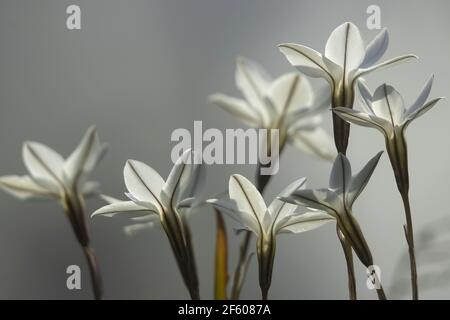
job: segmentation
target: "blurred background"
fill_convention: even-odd
[[[385,59],[407,53],[417,54],[421,60],[378,72],[366,79],[372,89],[384,82],[392,83],[404,96],[407,104],[413,102],[431,73],[436,75],[432,96],[448,96],[450,81],[449,1],[395,1],[255,0],[130,0],[62,1],[2,0],[0,6],[0,175],[25,173],[20,151],[24,140],[42,141],[67,157],[87,128],[96,123],[102,141],[110,143],[110,150],[92,177],[101,182],[103,193],[122,198],[125,189],[121,172],[127,158],[138,159],[150,165],[165,177],[170,171],[171,133],[176,128],[193,129],[193,120],[202,120],[204,128],[238,128],[242,125],[228,113],[206,102],[209,94],[219,91],[239,97],[234,81],[235,59],[240,55],[259,61],[275,76],[293,69],[275,46],[283,42],[301,43],[322,52],[330,32],[344,21],[352,21],[360,28],[366,43],[379,31],[366,29],[367,7],[372,4],[380,5],[382,26],[390,29],[390,44]],[[0,299],[87,299],[92,297],[87,265],[61,207],[52,202],[23,202],[0,192]],[[444,101],[408,129],[412,207],[417,241],[419,277],[422,298],[450,299],[450,237],[450,210],[444,200],[448,197],[450,151],[448,145],[450,112],[448,102]],[[129,220],[97,218],[89,221],[93,246],[97,252],[103,274],[105,299],[188,299],[165,235],[159,230],[147,230],[131,238],[125,235],[122,228]],[[345,263],[333,224],[296,236],[280,236],[270,296],[274,299],[344,299],[348,297]],[[410,298],[408,263],[405,258],[407,248],[403,233],[404,213],[387,156],[384,155],[365,191],[356,202],[354,210],[371,247],[389,297],[403,299]],[[268,201],[295,178],[307,175],[310,187],[324,187],[327,183],[331,164],[305,155],[289,146],[282,155],[280,172],[270,182],[265,195]],[[215,225],[213,210],[205,209],[191,220],[201,282],[201,298],[212,298]],[[374,130],[353,126],[348,154],[356,171],[384,145],[381,135]],[[252,165],[208,167],[208,191],[212,194],[226,189],[229,174],[239,173],[252,178],[255,170]],[[256,258],[251,263],[242,298],[259,299]],[[82,291],[69,291],[66,287],[66,267],[72,264],[80,265],[82,272]],[[81,6],[81,30],[67,30],[66,9],[71,3]],[[359,298],[376,299],[375,293],[366,288],[365,268],[356,261]],[[239,242],[233,232],[233,223],[227,218],[230,247],[230,272],[234,270]],[[90,200],[87,205],[89,213],[103,205],[101,200]],[[324,127],[331,133],[331,117],[325,116]]]

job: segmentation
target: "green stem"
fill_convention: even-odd
[[[97,259],[94,250],[89,246],[84,246],[83,251],[86,257],[89,267],[91,278],[92,285],[95,299],[97,300],[101,300],[102,296],[102,281],[101,276],[99,271]]]
[[[404,226],[404,231],[408,246],[409,257],[410,263],[411,276],[412,296],[413,300],[419,300],[418,283],[417,270],[415,254],[414,242],[413,227],[411,211],[408,193],[402,193],[402,198],[404,206],[406,221],[406,226]]]
[[[357,300],[356,281],[354,268],[352,248],[350,244],[346,241],[341,231],[340,231],[338,226],[336,226],[336,231],[338,235],[338,237],[342,246],[346,262],[348,279],[349,297],[350,300]]]

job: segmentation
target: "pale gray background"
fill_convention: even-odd
[[[160,0],[32,1],[1,0],[0,8],[0,174],[25,173],[21,157],[21,142],[30,139],[46,143],[66,156],[73,149],[88,126],[96,124],[102,140],[110,143],[111,150],[94,175],[102,184],[105,193],[120,197],[123,191],[122,168],[127,157],[142,160],[166,176],[170,168],[171,132],[176,128],[193,129],[193,120],[204,120],[204,127],[231,128],[240,127],[240,123],[223,111],[207,103],[207,95],[217,91],[238,95],[234,85],[234,61],[238,54],[258,60],[274,75],[293,70],[275,46],[282,42],[298,42],[323,51],[326,39],[334,28],[345,21],[352,21],[360,27],[365,39],[370,39],[377,33],[366,29],[366,9],[373,1],[352,1]],[[2,192],[0,196],[0,298],[31,298],[54,299],[91,298],[91,290],[84,258],[61,209],[57,204],[45,202],[22,202]],[[377,1],[382,10],[382,25],[389,28],[392,39],[386,58],[405,53],[416,53],[421,61],[405,64],[369,77],[368,82],[373,87],[387,81],[397,86],[408,102],[412,102],[431,73],[437,75],[432,96],[448,95],[450,81],[449,1]],[[188,298],[164,235],[159,230],[144,232],[133,238],[126,238],[121,229],[126,220],[98,218],[90,222],[93,244],[98,253],[105,284],[105,298],[129,299]],[[297,236],[280,236],[270,297],[278,299],[346,299],[347,293],[344,260],[332,224],[317,231]],[[443,235],[449,229],[447,208],[450,152],[448,142],[450,112],[448,102],[442,102],[431,112],[412,125],[408,133],[410,157],[412,206],[418,238],[421,229],[437,221]],[[399,298],[409,297],[390,288],[395,281],[408,276],[409,268],[395,274],[395,267],[406,246],[402,231],[403,211],[388,161],[385,154],[366,190],[356,202],[355,211],[382,272],[382,279],[390,295]],[[268,187],[266,197],[270,198],[296,177],[308,176],[310,186],[321,187],[327,183],[330,165],[288,148],[282,158],[282,169]],[[211,210],[207,210],[191,219],[201,281],[202,298],[212,298],[214,231],[215,222]],[[436,263],[450,258],[450,246],[442,245],[419,255],[418,263],[421,273],[432,268],[431,279],[422,276],[421,287],[436,286],[421,293],[423,298],[450,298],[450,288],[440,274],[447,265]],[[379,132],[355,127],[352,131],[349,155],[354,166],[359,169],[369,157],[385,147]],[[225,188],[229,175],[237,172],[253,178],[253,166],[215,166],[208,169],[208,186],[212,194]],[[65,288],[65,267],[78,263],[83,269],[83,289],[77,293]],[[68,31],[65,25],[65,9],[70,4],[80,4],[82,12],[82,31]],[[243,298],[260,298],[255,260],[253,260],[243,294]],[[364,268],[357,262],[359,297],[371,299],[376,295],[366,289]],[[229,222],[231,243],[230,266],[234,269],[237,245]],[[100,200],[87,203],[91,212],[103,204]],[[330,122],[328,118],[324,125],[330,132]]]

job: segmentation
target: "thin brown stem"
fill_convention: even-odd
[[[348,279],[349,297],[350,300],[357,300],[356,281],[355,273],[354,268],[352,248],[350,244],[345,240],[345,238],[340,230],[338,226],[336,226],[336,231],[338,235],[338,237],[342,246],[346,262]]]
[[[92,285],[95,299],[97,300],[101,300],[103,292],[102,291],[102,279],[99,271],[97,259],[94,251],[89,245],[83,247],[83,251],[87,260],[90,272]]]
[[[417,271],[414,243],[413,227],[411,211],[408,193],[402,193],[402,198],[405,210],[406,224],[404,227],[405,236],[407,241],[408,246],[409,258],[410,262],[411,276],[412,296],[413,300],[418,300],[419,298],[418,286]]]

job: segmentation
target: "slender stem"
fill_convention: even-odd
[[[102,281],[101,276],[99,271],[97,259],[94,250],[88,244],[87,246],[83,246],[83,251],[87,260],[90,272],[92,285],[95,299],[97,300],[101,300],[102,296]]]
[[[380,283],[380,288],[378,289],[377,290],[378,299],[381,300],[387,300],[387,298],[384,291],[383,287],[382,287]]]
[[[354,268],[352,248],[350,244],[345,240],[345,238],[340,230],[338,226],[336,226],[338,237],[341,243],[346,261],[347,271],[348,277],[349,299],[352,300],[357,300],[356,281],[355,273]]]
[[[411,276],[412,296],[413,300],[418,300],[419,296],[418,287],[417,270],[415,254],[414,242],[413,227],[411,211],[408,193],[406,192],[401,192],[403,202],[405,211],[406,222],[406,226],[404,226],[405,236],[407,241],[409,254],[410,266],[411,272]]]
[[[267,288],[263,289],[261,289],[262,296],[262,300],[268,300],[268,293],[269,289]]]

